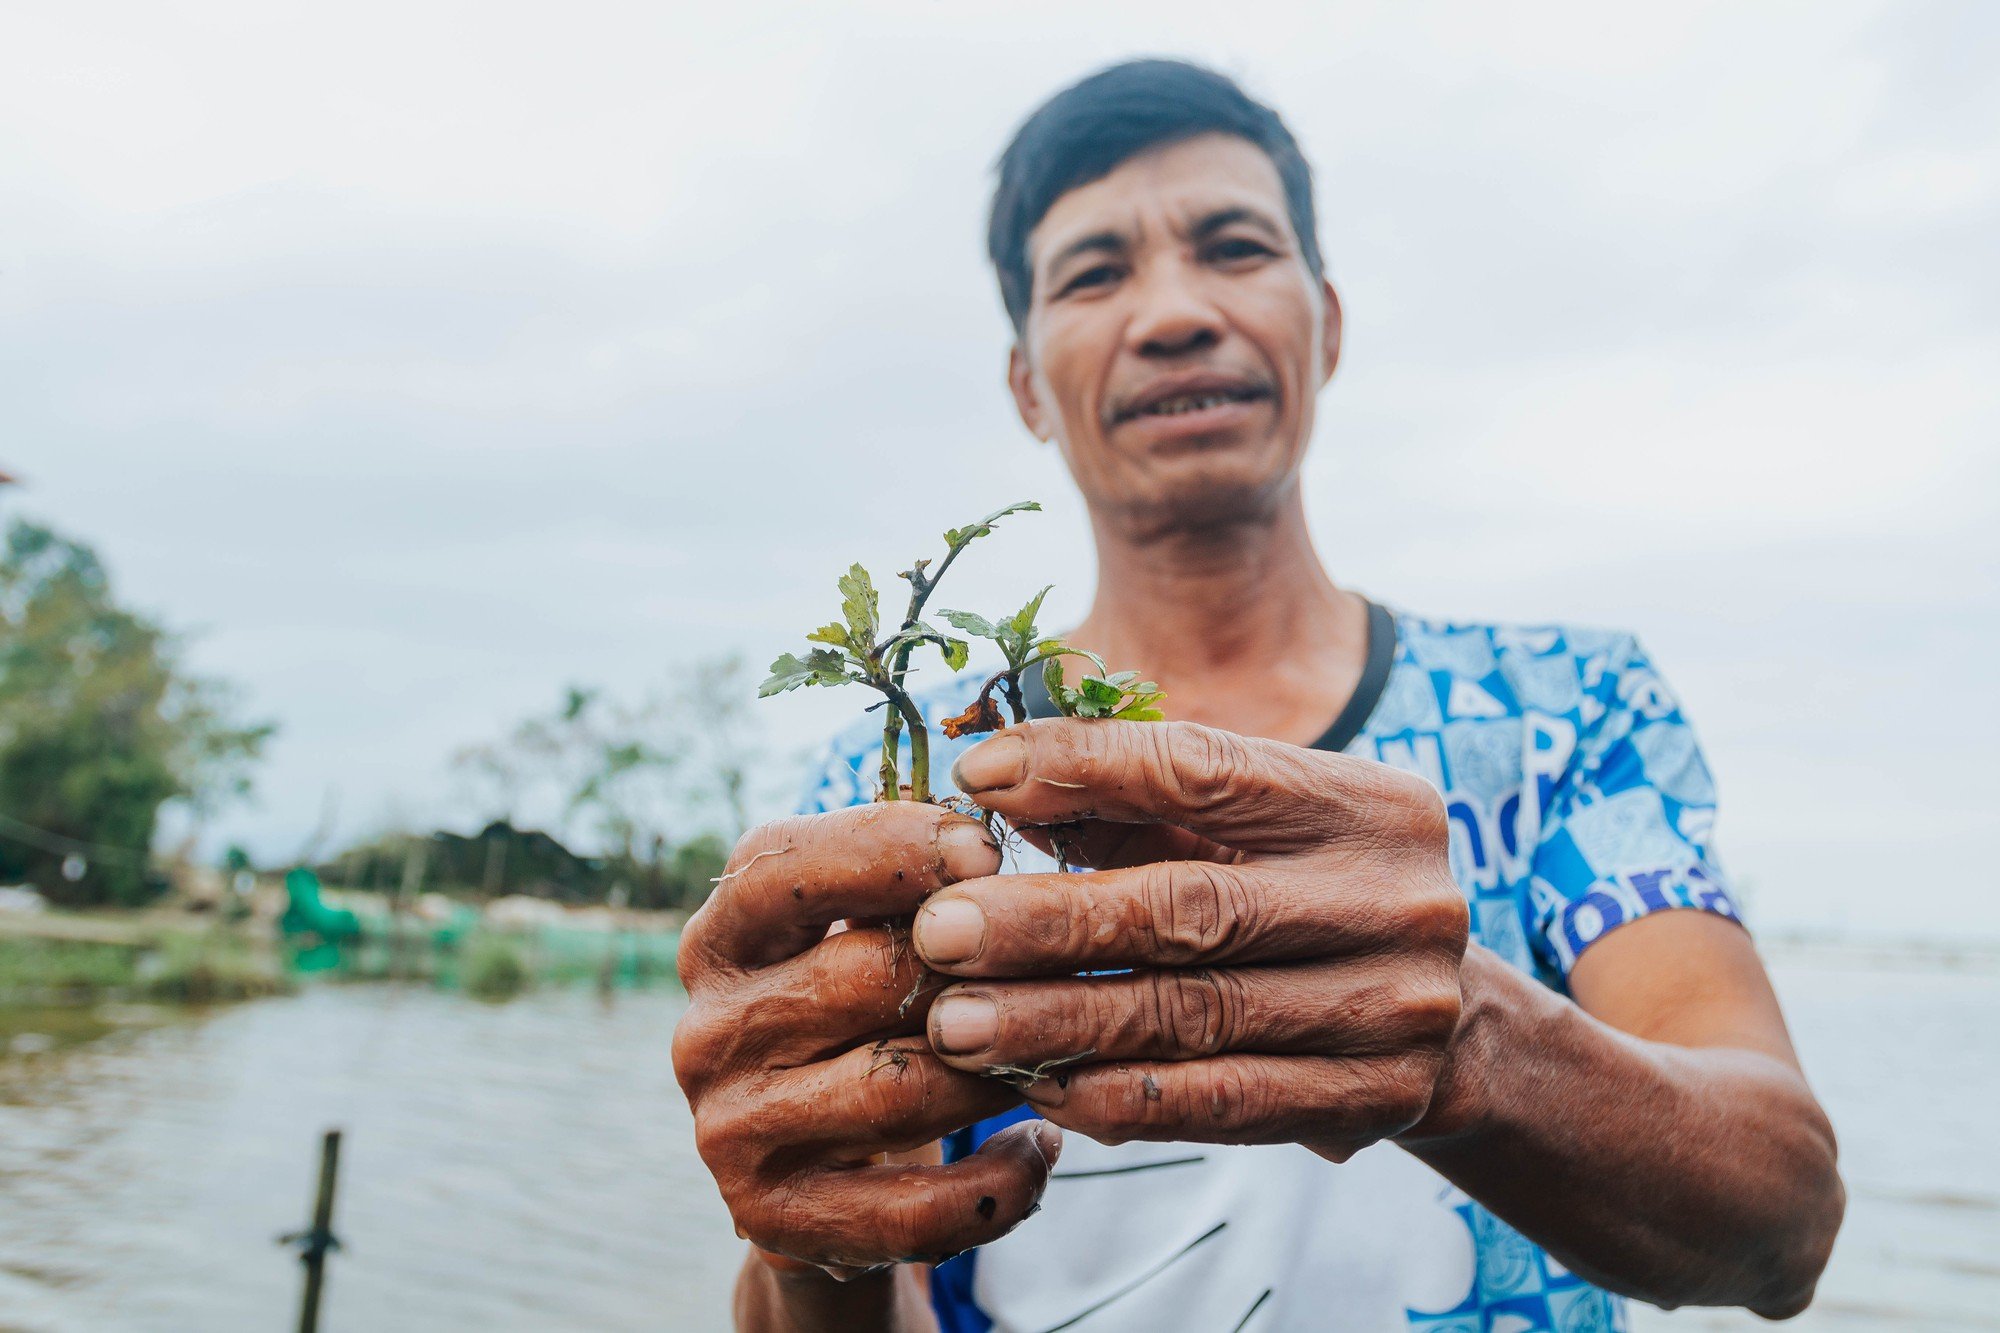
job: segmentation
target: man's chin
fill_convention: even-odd
[[[1109,501],[1112,508],[1121,512],[1132,527],[1144,533],[1164,536],[1178,531],[1195,532],[1269,521],[1296,486],[1296,469],[1251,465],[1248,459],[1214,455],[1193,455],[1171,460],[1154,460],[1165,465],[1149,468],[1145,484]]]

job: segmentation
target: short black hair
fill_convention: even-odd
[[[1106,175],[1127,160],[1147,150],[1209,133],[1232,134],[1257,146],[1272,160],[1285,190],[1290,222],[1312,276],[1322,277],[1323,263],[1317,240],[1311,170],[1289,129],[1275,111],[1247,95],[1236,82],[1217,72],[1180,60],[1140,59],[1112,65],[1055,94],[1024,121],[1000,159],[988,227],[988,252],[997,274],[1005,307],[1018,333],[1024,330],[1032,292],[1032,275],[1027,256],[1028,236],[1062,194]]]

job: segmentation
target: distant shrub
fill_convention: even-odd
[[[257,949],[241,937],[215,932],[196,934],[174,934],[163,937],[157,949],[141,958],[137,971],[140,989],[145,997],[156,1001],[201,1005],[239,1000],[280,993],[290,988],[290,980],[272,953]]]
[[[460,971],[461,986],[467,994],[482,1000],[503,1001],[514,997],[527,987],[531,978],[521,946],[514,939],[495,933],[483,932],[470,938],[465,945]]]

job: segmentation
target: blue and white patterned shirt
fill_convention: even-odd
[[[1297,1145],[1128,1144],[1111,1148],[1071,1134],[1040,1213],[1002,1240],[938,1267],[932,1297],[945,1333],[1187,1329],[1271,1333],[1281,1330],[1351,1330],[1355,1333],[1595,1333],[1626,1328],[1624,1301],[1589,1285],[1405,1151],[1382,1143],[1337,1166]],[[1320,744],[1420,774],[1444,793],[1451,824],[1451,870],[1470,902],[1473,939],[1559,992],[1580,954],[1611,930],[1654,911],[1681,908],[1738,916],[1710,844],[1716,799],[1708,769],[1676,700],[1631,635],[1563,626],[1515,627],[1391,617],[1377,609],[1371,619],[1371,666],[1354,703]],[[841,735],[813,776],[804,809],[842,808],[872,798],[880,726],[869,721]],[[926,716],[943,717],[969,704],[979,673],[969,671],[926,700]],[[949,1136],[946,1156],[956,1158],[1031,1111],[1025,1107]],[[939,775],[969,743],[938,740],[932,758]],[[1030,851],[1016,869],[1052,868]]]

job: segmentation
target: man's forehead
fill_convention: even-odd
[[[1168,226],[1183,227],[1222,209],[1243,209],[1289,231],[1285,189],[1275,166],[1263,150],[1239,136],[1212,133],[1150,149],[1126,160],[1103,177],[1071,189],[1056,199],[1027,239],[1031,268],[1081,238],[1107,232],[1129,237],[1159,216]]]

